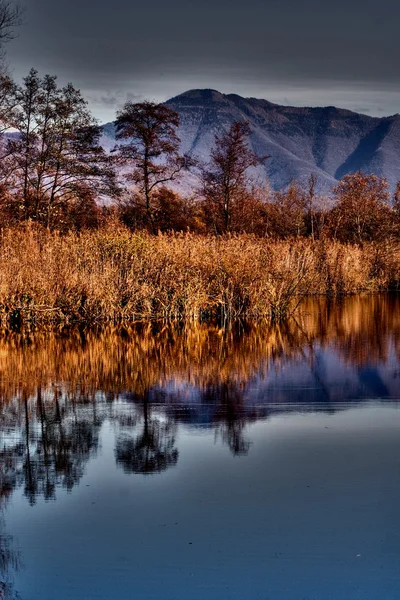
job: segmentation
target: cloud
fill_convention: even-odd
[[[142,95],[141,94],[137,94],[130,92],[129,91],[126,95],[126,100],[130,102],[139,102],[143,100],[144,99]]]
[[[9,64],[19,78],[24,76],[31,66],[58,75],[60,82],[71,81],[89,98],[99,119],[108,112],[109,117],[128,100],[134,102],[146,99],[161,101],[191,88],[207,87],[292,105],[335,105],[354,109],[361,105],[372,114],[398,112],[399,108],[390,88],[398,93],[400,88],[400,38],[398,31],[400,4],[397,0],[380,0],[378,8],[375,0],[338,0],[329,3],[318,0],[248,0],[244,7],[242,0],[153,0],[152,4],[127,0],[70,0],[66,2],[35,0],[28,9],[18,38],[8,46]],[[115,26],[115,15],[121,15]]]
[[[356,112],[363,114],[369,114],[371,111],[371,109],[367,107],[363,106],[354,106],[353,110]],[[376,109],[377,112],[380,112],[380,109]]]
[[[112,108],[117,106],[118,102],[118,100],[116,96],[114,95],[110,95],[106,96],[102,96],[100,99],[100,103],[101,103],[106,106]]]

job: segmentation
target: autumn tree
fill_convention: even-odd
[[[161,185],[156,191],[154,197],[154,223],[157,231],[182,231],[193,228],[192,223],[194,208],[194,203],[170,189]]]
[[[306,196],[306,217],[307,223],[311,237],[314,239],[315,235],[315,216],[315,201],[316,195],[317,177],[315,173],[312,173],[309,178],[308,183],[308,192]]]
[[[47,75],[41,79],[33,68],[20,86],[15,88],[15,106],[13,110],[11,124],[19,134],[8,140],[2,167],[2,177],[13,189],[15,199],[12,208],[15,218],[22,219],[30,218],[43,223],[49,227],[61,224],[71,206],[85,198],[92,204],[95,195],[111,193],[113,186],[113,173],[107,156],[100,145],[101,130],[91,115],[86,102],[79,91],[70,83],[62,88],[57,86],[56,77]]]
[[[391,232],[392,224],[392,212],[389,205],[390,200],[389,185],[385,179],[372,174],[366,174],[359,171],[353,174],[346,175],[333,190],[336,203],[329,216],[331,234],[337,239],[344,242],[361,243],[367,241],[379,239],[386,236]]]
[[[396,187],[393,198],[393,208],[396,214],[400,217],[400,181],[396,183]]]
[[[257,235],[262,237],[266,235],[267,229],[268,199],[268,192],[266,194],[264,189],[252,185],[249,189],[245,188],[235,202],[232,208],[232,216],[230,226],[231,231],[237,233],[248,233]]]
[[[248,180],[247,173],[249,168],[257,166],[268,157],[258,157],[248,146],[247,139],[250,134],[250,126],[245,122],[236,121],[232,123],[228,130],[216,135],[211,153],[209,164],[202,169],[201,178],[202,186],[201,190],[205,201],[206,210],[209,210],[214,221],[214,228],[217,233],[226,232],[232,230],[232,215],[235,207],[246,192],[248,187]]]
[[[396,185],[395,190],[393,196],[393,205],[392,203],[393,208],[394,226],[395,232],[399,237],[400,233],[400,181],[398,181]]]
[[[169,188],[164,186],[159,186],[154,192],[152,196],[152,226],[155,231],[165,232],[170,231],[180,231],[193,230],[197,229],[195,220],[196,212],[199,212],[199,204],[192,200],[184,197]],[[121,194],[114,206],[118,217],[122,222],[126,226],[133,230],[146,228],[149,224],[145,206],[139,202],[133,202],[131,196],[126,194]]]
[[[180,139],[177,135],[176,130],[179,124],[179,114],[165,104],[159,104],[152,102],[146,101],[139,103],[127,102],[117,114],[116,125],[116,139],[121,142],[114,150],[120,163],[126,167],[127,171],[125,175],[126,180],[134,185],[134,202],[144,200],[144,211],[147,222],[154,230],[154,209],[153,202],[155,194],[158,188],[174,180],[181,171],[187,164],[187,159],[179,154]]]
[[[308,196],[298,183],[291,183],[287,190],[279,190],[274,193],[271,204],[267,207],[268,220],[267,231],[270,236],[282,238],[299,237],[305,235],[306,231],[306,226],[305,219],[309,202]]]

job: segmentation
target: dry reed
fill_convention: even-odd
[[[246,235],[218,237],[189,234],[166,234],[155,236],[144,233],[131,233],[122,228],[111,226],[98,231],[59,235],[29,224],[2,231],[0,241],[0,317],[3,323],[19,324],[24,321],[49,322],[96,322],[163,318],[192,320],[214,318],[266,318],[279,321],[293,312],[303,297],[318,294],[332,296],[397,289],[400,281],[400,245],[385,243],[360,246],[345,245],[332,241],[270,241]]]

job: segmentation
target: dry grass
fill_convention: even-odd
[[[331,241],[270,241],[246,235],[221,238],[188,234],[177,234],[152,236],[145,233],[131,233],[124,229],[111,226],[95,232],[73,233],[64,236],[28,225],[2,231],[0,242],[0,316],[4,324],[35,320],[39,322],[112,321],[162,318],[195,320],[213,318],[266,318],[277,321],[291,314],[304,296],[319,294],[332,296],[397,289],[400,281],[400,244],[370,244],[363,247],[344,245]]]

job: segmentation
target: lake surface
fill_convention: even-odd
[[[341,302],[307,301],[296,318],[283,326],[240,324],[224,329],[215,324],[180,325],[149,324],[93,330],[61,330],[3,331],[0,340],[0,598],[31,600],[268,600],[398,600],[400,596],[400,302],[396,296],[352,297]]]

